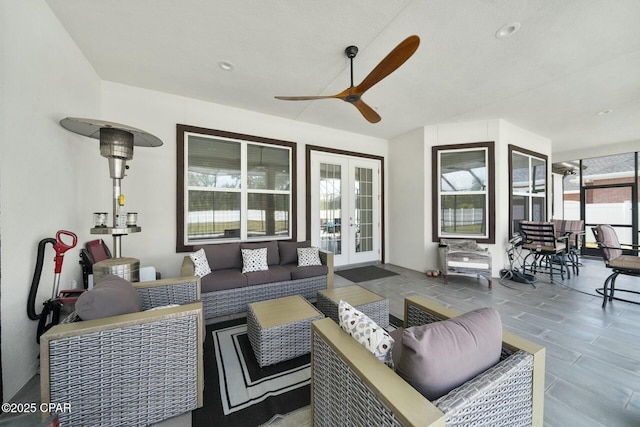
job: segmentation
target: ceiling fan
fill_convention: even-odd
[[[398,68],[412,56],[419,46],[420,40],[417,35],[411,35],[395,47],[365,78],[359,85],[354,86],[353,79],[353,59],[357,55],[358,49],[356,46],[350,46],[345,49],[346,56],[350,59],[351,69],[351,83],[350,87],[335,95],[321,96],[275,96],[276,99],[294,101],[325,99],[335,98],[351,103],[358,109],[365,119],[372,123],[378,123],[381,119],[380,115],[360,98],[369,89]]]

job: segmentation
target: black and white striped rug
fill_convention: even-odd
[[[270,366],[260,368],[255,358],[246,333],[246,318],[206,326],[207,334],[205,341],[204,361],[205,379],[204,407],[193,412],[193,426],[259,426],[279,414],[286,414],[310,404],[310,355],[306,355]]]

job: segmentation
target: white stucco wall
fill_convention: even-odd
[[[493,270],[494,277],[499,276],[499,270],[508,265],[506,254],[508,243],[509,194],[508,145],[513,144],[525,149],[549,155],[549,174],[548,179],[550,184],[551,144],[550,140],[527,131],[503,120],[496,119],[444,124],[425,127],[423,132],[411,132],[389,142],[389,152],[390,198],[399,203],[392,203],[389,225],[391,248],[390,259],[392,263],[421,271],[438,268],[437,242],[432,242],[432,215],[435,208],[432,204],[432,159],[431,150],[433,146],[491,141],[495,141],[496,187],[496,217],[495,244],[485,245],[492,252]],[[418,235],[424,236],[424,248],[419,248],[415,242]],[[423,194],[423,200],[417,200],[419,192]],[[415,158],[423,158],[423,163],[419,164]],[[403,194],[397,194],[404,190]]]
[[[389,144],[388,169],[390,175],[388,190],[388,214],[387,218],[388,230],[388,262],[400,266],[424,272],[428,267],[425,255],[425,245],[428,237],[425,233],[426,204],[431,190],[426,187],[425,176],[429,173],[430,167],[426,161],[424,128],[420,128],[392,140]]]
[[[103,119],[123,123],[146,130],[163,140],[163,146],[155,148],[135,148],[128,175],[122,182],[122,191],[125,196],[127,209],[137,211],[142,233],[122,237],[122,256],[131,256],[141,259],[141,265],[153,265],[166,277],[178,276],[183,255],[175,252],[176,202],[176,123],[297,142],[298,194],[297,202],[298,214],[298,240],[304,240],[306,233],[305,146],[309,144],[356,152],[367,153],[387,157],[387,140],[379,139],[293,121],[239,109],[110,82],[103,82],[102,99]],[[87,179],[96,184],[100,189],[87,199],[85,226],[87,230],[91,225],[91,212],[101,209],[110,212],[112,185],[109,178],[106,159],[102,165],[85,171]]]
[[[100,116],[100,80],[43,0],[3,0],[0,4],[0,25],[2,65],[0,131],[0,187],[1,287],[2,369],[5,401],[12,397],[35,373],[38,365],[38,350],[35,339],[37,322],[29,320],[26,313],[27,299],[35,265],[38,241],[53,236],[61,229],[77,231],[83,205],[79,182],[78,167],[88,150],[57,123],[68,115]],[[48,245],[41,279],[36,311],[40,313],[42,301],[52,296],[54,250]],[[64,286],[78,276],[78,248],[66,253],[61,282]]]

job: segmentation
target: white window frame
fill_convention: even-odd
[[[293,143],[212,130],[202,133],[198,131],[188,130],[190,127],[178,124],[179,142],[182,137],[182,165],[181,170],[183,194],[182,205],[177,207],[182,211],[182,224],[178,224],[180,236],[178,236],[177,251],[192,250],[194,245],[200,246],[210,244],[250,241],[287,240],[295,239],[295,226],[296,226],[294,205],[295,201],[295,143]],[[191,136],[219,141],[238,143],[240,147],[240,171],[241,177],[240,188],[219,188],[195,186],[190,186],[188,178],[189,170],[189,140]],[[194,238],[188,234],[189,222],[189,195],[192,190],[209,192],[240,193],[240,235],[231,237]],[[289,166],[289,186],[288,190],[268,189],[248,189],[248,146],[261,146],[287,150]],[[288,196],[287,218],[288,222],[288,232],[282,235],[256,236],[248,236],[249,194],[272,194]]]
[[[509,152],[510,157],[509,162],[510,166],[509,171],[509,185],[510,197],[509,201],[510,217],[513,215],[513,196],[524,197],[528,198],[528,210],[526,213],[527,217],[522,220],[532,220],[533,208],[534,204],[532,203],[534,199],[543,199],[544,205],[541,221],[547,221],[548,211],[548,200],[547,195],[549,183],[548,174],[548,159],[543,154],[531,152],[515,146],[511,146]],[[528,158],[528,163],[529,179],[526,191],[514,191],[513,174],[513,154]],[[535,178],[532,163],[532,159],[538,160],[544,163],[544,192],[533,192]],[[513,220],[510,220],[510,228],[513,224]],[[514,230],[510,230],[510,235],[512,235]]]

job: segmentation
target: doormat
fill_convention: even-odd
[[[310,404],[310,354],[260,369],[247,337],[246,318],[242,318],[214,324],[206,326],[207,334],[204,345],[204,406],[192,412],[192,427],[226,426],[241,427],[258,426],[267,422],[278,415],[285,415]],[[395,329],[395,325],[402,325],[402,320],[390,315],[390,330]]]
[[[335,274],[345,278],[355,283],[384,278],[394,276],[399,274],[392,271],[384,269],[374,266],[366,266],[362,267],[344,270],[335,271]]]

